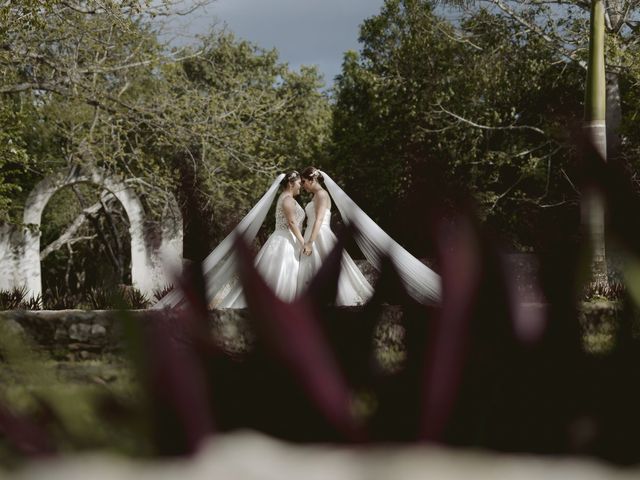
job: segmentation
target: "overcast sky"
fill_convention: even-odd
[[[352,49],[357,50],[359,26],[363,20],[379,12],[384,0],[218,0],[214,4],[188,18],[188,23],[183,23],[180,29],[190,36],[199,33],[205,33],[212,23],[224,24],[238,36],[251,41],[266,49],[275,47],[279,51],[281,60],[287,62],[295,70],[301,65],[316,64],[324,76],[327,85],[331,84],[334,76],[339,73],[344,51]]]

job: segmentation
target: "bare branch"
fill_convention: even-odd
[[[516,188],[525,177],[525,174],[521,174],[517,180],[502,193],[498,195],[495,199],[493,203],[488,209],[490,211],[494,210],[500,200],[510,193],[512,190]]]
[[[178,58],[173,58],[167,57],[161,61],[156,58],[132,63],[103,68],[91,68],[78,70],[78,73],[82,74],[105,73],[110,73],[154,64],[163,65],[175,63],[178,63],[185,60],[195,58],[203,54],[203,50],[200,50],[190,55],[186,55]]]
[[[215,0],[198,0],[189,2],[179,1],[175,1],[172,3],[173,9],[166,8],[163,10],[156,9],[153,13],[154,16],[187,16],[199,9],[207,6],[213,4]],[[181,3],[188,5],[182,10],[175,7],[177,5]]]
[[[581,194],[569,177],[563,168],[560,171],[564,177],[570,185],[574,191],[575,192],[580,196]]]
[[[0,94],[17,93],[29,90],[37,90],[48,91],[59,94],[68,96],[69,92],[55,84],[48,83],[44,82],[24,82],[19,84],[4,86],[0,87]]]
[[[469,125],[475,128],[486,130],[527,130],[532,131],[543,135],[547,134],[541,129],[537,127],[528,125],[519,125],[497,126],[489,126],[480,124],[465,118],[455,113],[448,110],[440,104],[437,105],[441,110],[443,112],[459,121]]]
[[[455,36],[451,35],[436,22],[436,28],[448,38],[456,42],[469,45],[476,50],[483,51],[483,48],[470,41],[467,37]]]
[[[71,243],[72,244],[82,239],[95,238],[95,236],[91,237],[74,237],[78,231],[90,216],[97,214],[103,206],[102,202],[98,202],[94,204],[82,210],[82,211],[57,239],[51,243],[41,251],[40,256],[41,261],[45,259],[51,253]],[[102,198],[107,199],[111,194],[105,194]]]

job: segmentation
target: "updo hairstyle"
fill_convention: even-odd
[[[304,169],[301,175],[304,179],[311,181],[316,180],[319,182],[323,182],[325,180],[320,172],[320,170],[315,167],[311,166],[309,166]]]
[[[286,188],[286,187],[289,183],[294,182],[298,179],[300,178],[300,174],[295,170],[290,170],[292,171],[287,172],[284,177],[280,184],[282,188]]]

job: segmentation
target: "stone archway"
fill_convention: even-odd
[[[91,183],[99,186],[113,194],[122,205],[129,219],[131,242],[131,276],[133,286],[152,299],[153,291],[171,284],[170,275],[180,269],[182,261],[182,245],[183,239],[182,218],[176,200],[172,198],[160,224],[147,221],[143,206],[135,192],[121,180],[96,169],[89,171],[76,167],[64,172],[59,172],[44,179],[32,190],[26,202],[23,215],[24,227],[17,231],[0,231],[0,249],[5,249],[0,254],[0,259],[4,259],[0,272],[5,278],[0,288],[26,287],[29,295],[37,298],[42,292],[40,249],[40,225],[43,211],[51,197],[60,189],[78,183]]]

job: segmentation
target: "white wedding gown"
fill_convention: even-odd
[[[285,195],[280,195],[276,203],[275,220],[275,229],[258,253],[255,260],[255,267],[267,284],[281,300],[289,302],[294,300],[298,291],[298,279],[301,251],[302,246],[298,244],[297,240],[290,229],[282,206]],[[210,304],[210,308],[243,308],[247,307],[241,283],[236,276],[223,290],[216,295]],[[295,219],[300,231],[305,217],[305,213],[296,200],[295,205]]]
[[[367,260],[379,271],[384,257],[393,262],[407,291],[417,302],[427,305],[439,304],[441,297],[441,280],[439,276],[407,251],[380,228],[325,172],[322,172],[328,192],[346,224],[355,226],[355,240]],[[276,214],[276,229],[259,253],[256,260],[258,270],[272,289],[284,300],[290,301],[301,294],[335,244],[336,239],[329,226],[330,212],[325,213],[321,230],[313,248],[313,254],[309,257],[300,254],[301,249],[288,227],[282,208],[282,194],[277,203]],[[211,308],[243,308],[246,304],[237,273],[237,262],[234,245],[239,237],[247,243],[253,242],[286,175],[279,174],[265,193],[230,234],[209,254],[202,264],[202,271],[206,281],[206,295]],[[371,287],[350,257],[345,252],[342,261],[337,300],[337,305],[351,305],[364,303],[371,295]],[[185,298],[181,289],[175,289],[153,305],[154,309],[174,308],[184,304]],[[315,206],[310,202],[306,209],[309,216],[308,225],[312,226],[315,219]],[[301,227],[305,214],[301,207],[296,205],[296,219]],[[306,234],[308,239],[312,231],[308,228]]]
[[[353,260],[347,253],[343,252],[341,263],[341,269],[338,281],[338,288],[336,300],[336,306],[363,305],[373,294],[373,289]],[[331,210],[327,208],[317,237],[312,247],[312,252],[311,256],[301,255],[298,285],[299,294],[306,290],[313,278],[337,243],[337,239],[330,227]],[[310,237],[316,217],[315,206],[313,200],[306,205],[305,210],[307,218],[307,226],[304,237],[306,243]]]

